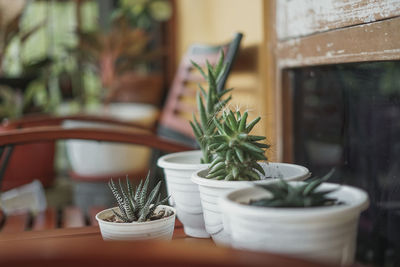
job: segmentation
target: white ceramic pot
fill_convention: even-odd
[[[113,215],[112,209],[120,210],[116,207],[104,210],[100,212],[96,215],[96,219],[99,223],[101,233],[104,240],[143,240],[148,239],[167,240],[171,240],[173,235],[176,213],[175,209],[171,207],[163,205],[159,205],[155,212],[157,212],[161,209],[165,209],[173,211],[173,215],[158,220],[142,222],[120,223],[104,221],[104,219],[108,217]]]
[[[177,215],[184,227],[184,233],[192,237],[207,238],[210,236],[205,229],[203,214],[198,186],[190,180],[192,173],[202,168],[207,167],[207,164],[200,164],[200,160],[202,156],[202,152],[198,150],[196,151],[192,151],[172,153],[159,158],[157,163],[159,167],[163,168],[165,174],[168,193],[171,197],[172,204],[173,204],[177,211]]]
[[[132,145],[104,142],[100,143],[95,141],[69,140],[66,143],[66,149],[73,173],[78,176],[87,178],[96,177],[101,177],[113,175],[124,175],[134,173],[147,168],[152,150],[144,146]],[[157,109],[153,106],[142,104],[112,104],[108,107],[96,115],[103,114],[125,121],[140,123],[144,125],[151,125],[154,121],[156,117]],[[68,128],[86,127],[89,128],[97,127],[106,128],[120,128],[122,127],[104,123],[99,123],[83,121],[68,120],[63,123],[63,127]]]
[[[310,173],[308,169],[302,166],[292,164],[280,163],[260,163],[268,177],[265,177],[258,181],[253,182],[243,181],[225,181],[208,179],[204,178],[208,171],[207,167],[192,174],[192,181],[199,186],[200,195],[204,216],[206,230],[212,237],[215,242],[220,245],[230,245],[230,237],[228,232],[224,230],[222,214],[217,200],[226,193],[235,189],[246,187],[254,183],[269,183],[280,177],[288,181],[296,181],[303,180],[309,177]]]
[[[368,207],[368,195],[363,191],[354,187],[325,183],[318,190],[327,190],[340,187],[339,189],[329,195],[337,198],[346,204],[336,206],[305,208],[268,208],[251,206],[239,203],[247,203],[251,199],[257,199],[266,197],[270,194],[261,188],[251,187],[232,191],[220,199],[220,206],[227,220],[224,220],[224,226],[231,232],[232,246],[236,248],[287,254],[299,257],[322,261],[336,265],[347,265],[353,263],[358,221],[360,213]]]

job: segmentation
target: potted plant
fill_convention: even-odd
[[[247,186],[249,182],[264,183],[275,182],[275,178],[281,178],[287,180],[302,180],[308,178],[310,174],[307,168],[298,165],[282,163],[266,163],[258,161],[266,161],[265,150],[270,146],[261,142],[266,138],[249,134],[254,127],[260,120],[260,116],[247,124],[248,113],[234,112],[230,110],[225,110],[220,118],[214,118],[213,121],[217,129],[217,134],[214,134],[210,140],[209,149],[215,153],[214,159],[208,168],[204,168],[193,173],[191,180],[199,186],[200,195],[207,232],[211,235],[214,241],[219,244],[229,244],[230,241],[229,234],[224,230],[221,211],[218,202],[218,198],[228,191]]]
[[[13,1],[12,3],[0,2],[0,122],[0,133],[26,127],[16,120],[24,116],[32,116],[42,113],[51,111],[52,107],[52,103],[46,85],[50,68],[53,63],[51,59],[46,57],[27,60],[21,53],[15,54],[16,48],[19,50],[26,45],[37,32],[41,29],[44,24],[43,22],[33,25],[22,26],[21,22],[26,5],[26,1]],[[54,157],[54,142],[41,142],[43,143],[27,144],[14,147],[6,169],[3,175],[0,190],[3,191],[9,190],[31,182],[38,179],[46,188],[53,183],[54,175],[53,159]],[[32,126],[42,126],[40,125],[29,125]]]
[[[232,246],[236,248],[287,254],[300,257],[332,263],[336,265],[348,265],[353,263],[358,220],[360,213],[368,207],[368,194],[362,190],[353,187],[328,183],[323,183],[329,175],[322,179],[313,179],[308,182],[286,182],[282,179],[277,183],[245,188],[233,191],[229,193],[219,200],[224,214],[224,226],[231,234]]]
[[[65,142],[67,155],[70,163],[71,169],[70,175],[77,180],[94,181],[108,181],[108,177],[112,176],[117,177],[124,174],[134,174],[146,169],[151,155],[151,149],[142,146],[134,145],[118,144],[107,142],[100,143],[91,141],[77,140],[68,140]],[[136,104],[113,103],[108,106],[106,110],[97,110],[95,114],[141,125],[150,128],[154,126],[159,111],[154,107],[148,104],[134,103]],[[94,127],[111,129],[121,127],[108,123],[104,123],[76,120],[65,120],[62,125],[65,128],[77,128],[81,127],[92,128]],[[133,163],[132,158],[137,158]],[[116,158],[115,155],[121,155]]]
[[[173,233],[176,213],[174,208],[163,205],[169,198],[161,199],[159,193],[161,180],[147,196],[149,183],[149,174],[144,182],[141,180],[137,188],[134,190],[127,176],[125,189],[119,179],[119,187],[110,179],[109,186],[118,204],[117,207],[112,208],[101,211],[96,216],[104,240],[132,240],[155,239],[162,239],[171,240]]]
[[[207,63],[207,75],[198,64],[192,62],[193,66],[198,69],[204,78],[208,83],[208,89],[207,93],[201,85],[199,85],[201,91],[197,93],[196,98],[200,120],[197,120],[195,115],[191,124],[198,144],[201,150],[173,153],[160,157],[157,162],[158,166],[164,169],[168,191],[171,195],[177,210],[177,216],[183,224],[185,233],[193,237],[206,238],[210,236],[205,229],[203,215],[198,188],[190,179],[192,173],[197,170],[208,165],[212,159],[211,152],[208,148],[209,143],[209,139],[215,132],[215,126],[212,122],[213,118],[230,100],[231,96],[224,98],[231,89],[224,89],[220,92],[217,92],[217,85],[225,70],[224,59],[224,55],[222,51],[220,57],[215,67]]]

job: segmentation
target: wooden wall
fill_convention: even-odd
[[[262,73],[265,73],[264,66],[264,62],[261,60],[264,46],[264,4],[269,1],[258,0],[176,0],[177,8],[177,63],[191,43],[199,43],[218,44],[226,42],[230,40],[235,32],[241,32],[245,35],[242,40],[241,49],[234,70],[229,78],[227,86],[235,88],[233,95],[233,100],[231,104],[234,109],[238,107],[242,110],[249,109],[251,117],[262,116],[261,123],[255,131],[259,134],[266,135],[272,144],[274,139],[268,135],[268,120],[270,115],[267,110],[267,101],[263,97],[265,89],[266,90]]]
[[[272,8],[274,12],[270,18],[271,22],[266,21],[265,30],[270,32],[273,36],[270,43],[265,43],[265,47],[271,47],[271,54],[274,59],[273,65],[271,65],[275,82],[266,93],[275,100],[276,106],[274,110],[274,124],[277,159],[285,161],[292,161],[292,129],[290,85],[290,73],[284,69],[297,67],[354,62],[393,60],[400,60],[400,0],[298,0],[294,1],[288,0],[275,0]],[[272,24],[274,28],[267,28]]]

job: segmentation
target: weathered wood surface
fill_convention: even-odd
[[[162,241],[146,241],[126,242],[118,241],[108,242],[102,241],[99,228],[96,226],[38,231],[33,231],[16,234],[0,235],[0,266],[82,266],[193,266],[311,266],[326,266],[321,264],[269,253],[259,253],[237,250],[225,247],[218,247],[209,239],[203,239],[189,238],[184,235],[182,226],[176,225],[172,242]]]
[[[320,32],[356,25],[378,21],[384,19],[400,16],[400,0],[355,0],[351,1],[347,0],[277,0],[277,13],[276,26],[278,39],[283,40],[296,37],[305,36]]]
[[[327,32],[316,35],[279,42],[277,49],[277,58],[278,68],[283,68],[305,66],[324,64],[331,64],[355,62],[361,62],[381,60],[400,60],[400,17],[369,24],[366,24]]]

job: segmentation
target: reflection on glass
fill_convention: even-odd
[[[400,61],[387,62],[364,63],[311,67],[291,70],[293,79],[293,112],[294,156],[295,162],[307,166],[315,175],[322,175],[333,167],[337,169],[335,181],[356,186],[365,189],[369,194],[372,206],[361,216],[357,256],[358,261],[383,266],[400,266]]]

